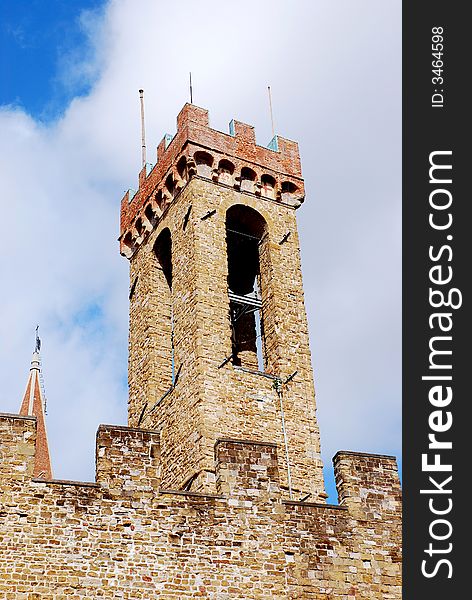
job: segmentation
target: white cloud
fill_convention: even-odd
[[[271,137],[266,85],[272,86],[276,127],[280,134],[299,141],[308,197],[299,215],[307,305],[310,321],[322,440],[326,462],[338,448],[399,453],[400,369],[400,6],[393,0],[382,2],[272,1],[228,3],[214,1],[166,3],[149,0],[112,0],[102,14],[88,13],[84,21],[93,52],[77,62],[77,56],[62,61],[59,76],[69,84],[81,76],[94,78],[89,96],[74,99],[60,120],[44,126],[13,107],[0,110],[0,151],[4,256],[1,265],[2,294],[0,327],[1,411],[17,412],[23,390],[37,321],[42,325],[44,373],[49,402],[48,424],[56,477],[91,478],[95,432],[99,422],[126,422],[127,265],[117,252],[119,201],[126,187],[136,187],[140,155],[138,88],[145,88],[149,158],[154,160],[154,148],[166,131],[174,132],[176,115],[188,97],[188,71],[193,71],[194,102],[209,109],[212,127],[225,129],[232,117],[255,125],[259,143],[267,143]]]

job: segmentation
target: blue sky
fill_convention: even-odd
[[[0,103],[20,106],[36,118],[43,120],[54,119],[67,105],[72,96],[86,94],[90,89],[92,82],[86,78],[75,81],[73,86],[68,86],[61,78],[61,70],[64,66],[64,57],[74,58],[88,52],[88,38],[84,30],[82,20],[84,11],[99,11],[105,2],[93,0],[2,0],[0,7]]]
[[[107,2],[68,0],[3,0],[0,5],[0,170],[4,255],[0,263],[0,280],[8,283],[8,293],[0,296],[0,412],[17,412],[24,389],[37,323],[41,325],[43,369],[48,400],[48,427],[55,477],[66,479],[94,479],[94,436],[99,423],[126,424],[126,387],[128,284],[128,262],[119,256],[117,242],[120,199],[127,188],[136,188],[140,165],[139,88],[145,88],[149,158],[165,132],[175,132],[175,117],[188,98],[188,71],[192,71],[195,103],[210,110],[210,126],[225,131],[232,117],[255,126],[258,143],[267,144],[272,136],[266,85],[271,84],[276,132],[299,142],[307,197],[298,214],[305,293],[317,394],[317,409],[331,501],[335,500],[331,458],[340,449],[401,455],[401,4],[395,0],[296,0],[290,3],[279,0],[241,0],[238,4],[204,0],[196,12],[193,0],[174,3],[152,0],[111,0]]]

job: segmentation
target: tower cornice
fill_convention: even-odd
[[[166,133],[157,148],[157,161],[155,165],[145,164],[139,175],[139,189],[135,192],[128,190],[121,202],[120,235],[120,252],[130,259],[145,237],[154,228],[169,205],[193,176],[198,175],[215,182],[296,208],[304,201],[304,189],[298,143],[276,135],[267,148],[256,144],[254,127],[238,121],[231,120],[228,134],[209,127],[208,110],[187,103],[177,117],[177,133],[172,137]]]

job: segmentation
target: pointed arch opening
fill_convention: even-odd
[[[172,242],[170,230],[166,227],[159,235],[156,240],[154,247],[154,252],[157,259],[156,281],[158,298],[160,303],[159,320],[157,324],[159,351],[158,349],[159,376],[163,378],[164,387],[173,385],[175,378],[174,343],[174,324],[172,294]]]
[[[264,336],[264,322],[262,310],[262,301],[260,247],[262,240],[266,237],[267,225],[262,216],[252,208],[242,205],[232,205],[226,213],[226,232],[228,271],[228,291],[230,303],[230,317],[232,336],[232,350],[233,364],[255,370],[264,371],[266,362]]]

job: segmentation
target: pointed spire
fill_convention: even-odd
[[[36,451],[34,473],[34,477],[46,479],[52,479],[52,473],[45,419],[45,400],[40,379],[41,373],[41,368],[40,351],[41,343],[38,333],[38,326],[36,329],[36,339],[35,348],[32,357],[29,375],[25,392],[19,414],[22,416],[36,416],[37,424]]]

